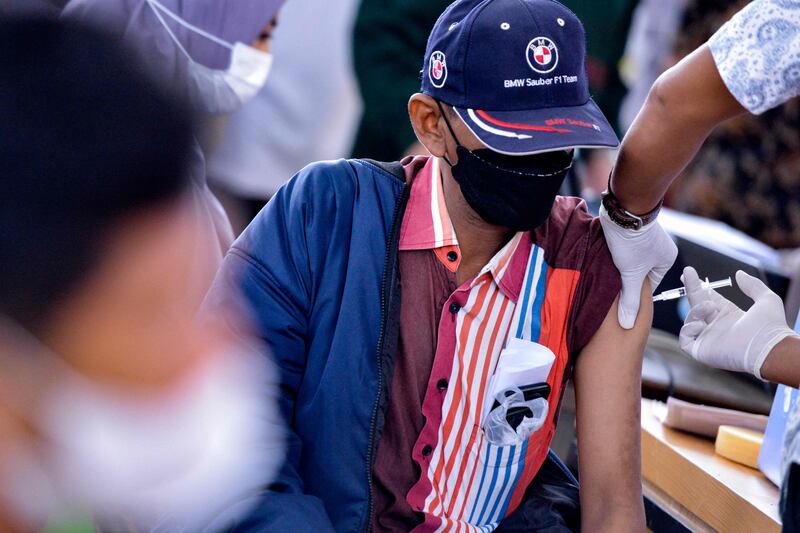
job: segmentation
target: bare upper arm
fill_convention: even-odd
[[[623,330],[617,322],[617,300],[613,305],[601,326],[576,362],[575,375],[578,443],[580,462],[581,496],[583,523],[593,531],[608,528],[615,531],[640,530],[644,524],[641,490],[640,414],[642,356],[652,320],[652,304],[649,283],[645,282],[642,292],[642,305],[633,330]]]
[[[635,213],[645,213],[654,208],[663,197],[671,182],[693,158],[711,131],[721,122],[746,112],[725,86],[708,45],[703,45],[659,77],[651,89],[647,101],[626,135],[621,148],[612,178],[613,189],[626,208]]]
[[[721,77],[708,44],[704,44],[660,76],[651,90],[650,99],[655,101],[673,120],[680,120],[685,128],[701,128],[705,131],[712,129],[721,122],[747,112],[730,92]]]

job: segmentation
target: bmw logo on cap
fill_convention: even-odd
[[[528,45],[526,52],[527,61],[530,67],[536,72],[542,74],[546,74],[552,72],[557,66],[559,57],[557,48],[554,42],[548,38],[544,37],[535,37]]]
[[[432,85],[437,88],[441,88],[444,86],[447,76],[447,71],[446,58],[444,53],[440,51],[436,51],[431,54],[430,60],[429,75]]]

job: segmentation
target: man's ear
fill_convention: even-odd
[[[409,116],[417,138],[420,142],[433,156],[442,157],[446,155],[446,139],[440,109],[435,99],[425,94],[417,93],[411,96],[408,104]]]

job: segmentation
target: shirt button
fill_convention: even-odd
[[[458,255],[455,251],[451,251],[447,253],[447,257],[448,261],[453,262],[454,262],[458,259]]]
[[[458,313],[461,308],[461,307],[458,303],[454,302],[449,307],[449,311],[453,314],[454,314]]]
[[[440,379],[437,383],[437,389],[441,392],[445,391],[448,387],[448,381],[444,379]]]
[[[422,453],[423,457],[427,457],[431,455],[432,451],[432,447],[430,445],[426,445],[422,450]]]

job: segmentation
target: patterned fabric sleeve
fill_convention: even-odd
[[[727,23],[709,40],[709,46],[722,79],[734,97],[751,113],[758,114],[778,106],[800,93],[800,0],[754,0]]]

